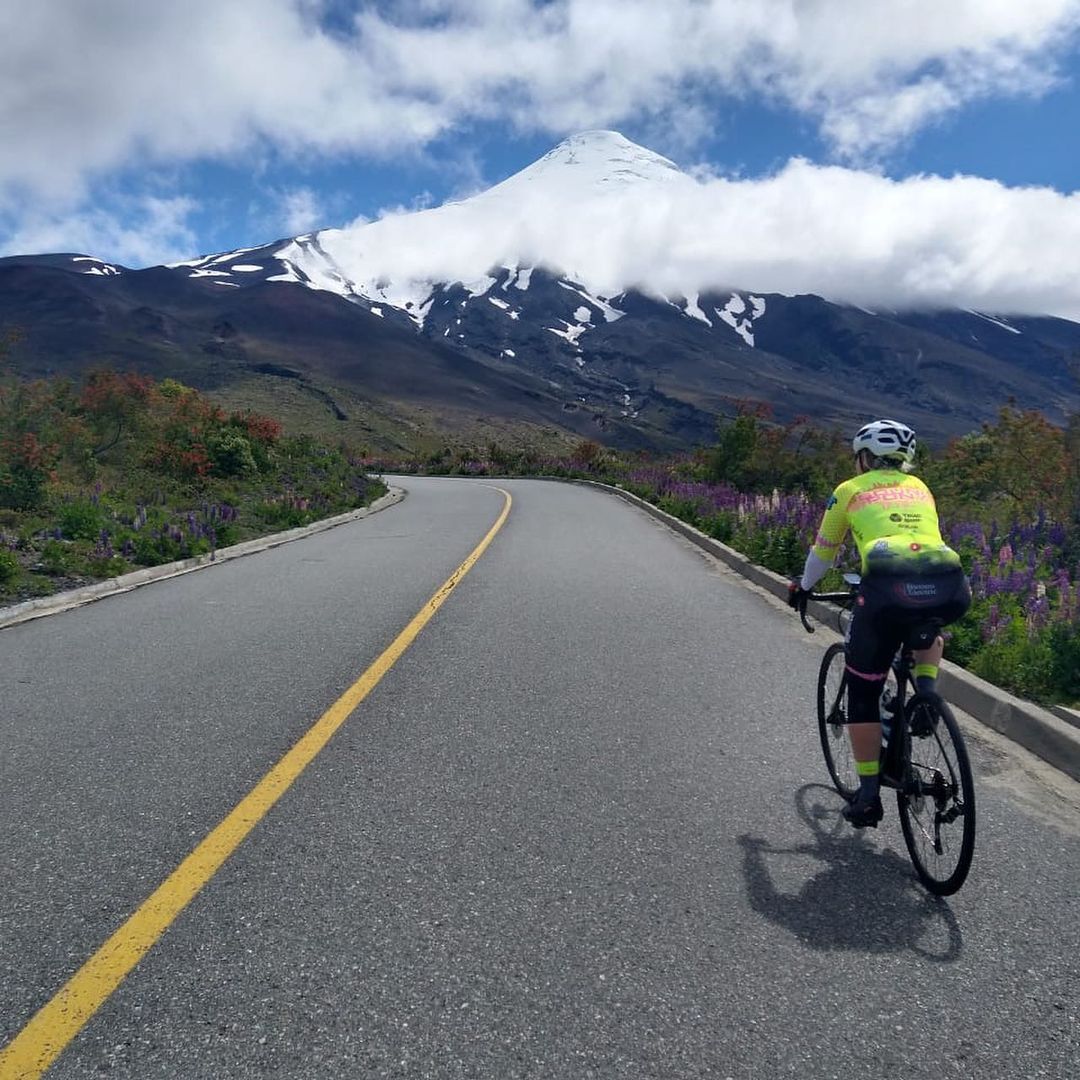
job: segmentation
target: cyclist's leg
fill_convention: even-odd
[[[879,709],[881,693],[900,639],[899,631],[881,616],[888,600],[868,577],[863,584],[849,629],[846,648],[849,699],[848,726],[860,787],[851,806],[844,811],[844,816],[857,826],[876,825],[882,814],[879,794],[882,733]]]
[[[929,648],[913,650],[914,664],[913,673],[917,690],[921,693],[934,692],[940,664],[944,650],[944,637],[939,633]]]
[[[962,616],[970,606],[971,596],[967,579],[961,569],[937,577],[940,587],[940,601],[927,611],[926,615],[943,625],[953,622]],[[913,649],[914,665],[913,673],[917,690],[922,693],[935,692],[938,673],[944,649],[944,638],[939,632],[926,647]]]

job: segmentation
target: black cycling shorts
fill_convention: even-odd
[[[916,575],[867,575],[863,579],[849,629],[846,647],[846,659],[851,683],[862,679],[874,682],[880,687],[896,653],[912,630],[924,623],[935,621],[943,625],[955,621],[967,611],[971,601],[970,589],[964,571],[958,567],[940,573]]]

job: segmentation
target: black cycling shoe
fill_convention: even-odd
[[[862,802],[858,799],[844,807],[841,812],[843,817],[855,828],[876,827],[883,817],[883,808],[880,796],[876,796],[871,800]]]

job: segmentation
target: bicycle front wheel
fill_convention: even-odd
[[[975,844],[976,810],[973,777],[964,741],[951,709],[941,699],[918,696],[910,701],[907,713],[910,732],[910,762],[906,782],[897,793],[898,807],[904,839],[918,875],[931,893],[950,896],[962,886],[970,870]]]
[[[843,643],[834,643],[827,649],[820,668],[817,689],[817,708],[820,739],[827,768],[837,791],[847,800],[851,802],[860,786],[847,728],[847,678]]]

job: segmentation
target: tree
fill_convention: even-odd
[[[126,434],[132,434],[146,420],[154,390],[152,378],[133,373],[121,374],[105,368],[89,372],[85,380],[80,397],[80,405],[98,441],[91,453],[95,458],[116,446]]]
[[[1000,410],[997,423],[983,423],[982,430],[952,441],[943,457],[928,470],[932,489],[953,506],[953,513],[964,512],[983,517],[990,515],[1032,521],[1042,512],[1058,522],[1071,522],[1075,513],[1075,467],[1066,433],[1035,410],[1020,411],[1011,402]],[[1077,441],[1080,434],[1069,437]]]
[[[737,405],[737,414],[732,418],[721,418],[717,425],[717,442],[706,454],[706,479],[713,483],[724,482],[742,490],[751,490],[758,475],[752,463],[762,437],[762,421],[770,413],[767,405],[741,400]]]

